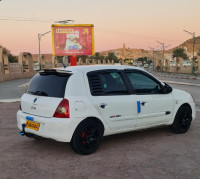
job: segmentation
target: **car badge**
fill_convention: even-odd
[[[34,104],[37,100],[37,99],[36,97],[33,102]]]

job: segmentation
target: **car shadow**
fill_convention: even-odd
[[[138,131],[129,132],[118,134],[103,137],[102,142],[99,149],[97,150],[100,152],[109,149],[115,148],[120,146],[127,145],[131,143],[143,141],[149,141],[155,138],[161,137],[172,136],[174,135],[170,130],[168,126],[161,126],[163,127],[147,129]],[[72,149],[70,145],[70,143],[60,142],[50,139],[38,140],[31,138],[27,138],[24,145],[31,145],[28,147],[34,148],[35,152],[45,153],[46,156],[47,152],[49,154],[58,153],[61,155],[77,155]]]

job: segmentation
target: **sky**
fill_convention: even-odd
[[[159,50],[161,47],[157,41],[164,43],[171,48],[176,46],[182,43],[186,40],[193,37],[182,30],[184,29],[191,32],[195,32],[196,36],[200,36],[200,13],[199,9],[200,5],[200,0],[115,0],[44,0],[0,0],[0,45],[3,45],[15,55],[17,55],[21,52],[29,52],[33,54],[38,54],[38,33],[42,34],[51,30],[51,24],[55,24],[55,21],[71,19],[75,21],[74,24],[94,24],[95,34],[94,32],[95,42],[95,51],[111,50],[112,49],[122,48],[124,42],[128,48],[148,49],[151,47]],[[50,33],[42,37],[41,44],[41,53],[52,53],[52,37]]]

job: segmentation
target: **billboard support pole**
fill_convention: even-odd
[[[71,66],[77,66],[77,56],[70,56],[70,60]]]

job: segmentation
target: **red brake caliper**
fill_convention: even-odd
[[[81,134],[81,138],[84,138],[86,134],[84,130]],[[82,144],[86,144],[86,141],[84,140],[83,139]]]

